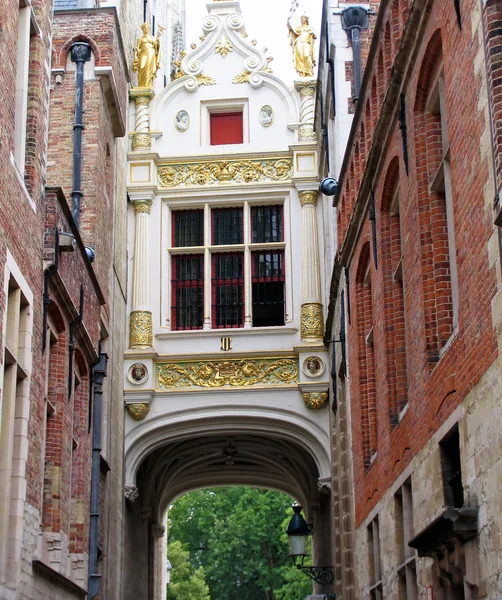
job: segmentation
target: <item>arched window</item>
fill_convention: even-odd
[[[373,324],[372,289],[370,254],[370,243],[366,242],[361,251],[356,278],[356,297],[357,327],[359,362],[359,392],[361,412],[361,423],[363,450],[363,457],[365,469],[369,468],[376,455],[377,449],[376,388],[374,351],[373,344]]]
[[[390,422],[393,427],[399,423],[399,417],[408,402],[408,372],[407,367],[406,344],[405,312],[403,278],[403,253],[401,237],[399,182],[399,164],[396,156],[388,168],[384,184],[381,207],[381,213],[382,233],[381,237],[382,249],[382,262],[384,282],[385,339],[386,347],[388,399],[388,406]]]
[[[416,136],[417,147],[425,150],[417,153],[417,177],[420,218],[420,233],[426,343],[428,359],[432,368],[439,360],[442,352],[458,324],[458,288],[453,206],[450,169],[450,151],[442,56],[441,34],[437,30],[429,43],[421,69],[415,106]]]

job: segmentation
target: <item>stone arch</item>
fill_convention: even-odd
[[[59,52],[59,58],[57,68],[65,68],[68,54],[72,45],[76,42],[82,41],[89,44],[94,55],[95,59],[95,66],[101,66],[101,54],[98,46],[95,40],[89,36],[83,33],[79,33],[66,41],[61,48]]]

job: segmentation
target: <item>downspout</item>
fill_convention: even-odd
[[[76,226],[79,230],[80,212],[80,207],[82,194],[81,187],[81,159],[83,122],[82,124],[83,107],[84,63],[89,61],[91,57],[91,49],[88,43],[82,42],[75,42],[71,47],[71,60],[76,63],[75,113],[74,126],[73,172],[72,207],[72,216]]]
[[[103,381],[107,374],[107,365],[108,357],[106,353],[100,353],[100,359],[98,363],[94,368],[94,397],[92,447],[91,492],[90,519],[89,550],[88,600],[95,598],[100,593],[100,586],[101,576],[98,572],[98,529],[99,507],[100,473],[101,442],[102,398],[102,387]]]
[[[346,7],[341,13],[341,18],[342,28],[349,32],[352,45],[353,55],[354,87],[354,94],[353,101],[357,102],[359,96],[362,78],[361,51],[360,33],[362,29],[368,29],[368,11],[364,7]]]

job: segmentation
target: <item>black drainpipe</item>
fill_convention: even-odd
[[[71,47],[71,60],[76,63],[76,79],[75,102],[74,137],[73,164],[72,214],[73,219],[76,225],[79,230],[80,210],[80,204],[82,195],[81,186],[81,158],[82,138],[83,122],[82,124],[83,104],[84,63],[89,61],[91,57],[91,49],[88,43],[82,42],[75,42]]]
[[[360,91],[362,76],[360,35],[361,29],[368,29],[368,10],[362,7],[348,7],[341,12],[341,20],[342,28],[349,32],[352,45],[353,55],[354,87],[354,95],[353,100],[355,103],[358,99]]]
[[[100,360],[93,370],[94,374],[94,399],[93,422],[93,435],[91,482],[90,524],[89,545],[89,568],[88,591],[88,600],[91,600],[99,594],[100,588],[101,575],[98,572],[98,529],[99,507],[100,475],[101,439],[102,401],[102,386],[104,378],[107,376],[107,365],[108,357],[106,353],[100,353]]]

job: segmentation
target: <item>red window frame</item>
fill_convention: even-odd
[[[216,113],[210,113],[210,145],[243,144],[243,114],[241,110],[240,112]]]
[[[212,321],[212,329],[242,328],[244,324],[245,303],[244,296],[244,281],[245,279],[244,252],[235,252],[231,253],[216,253],[211,256],[211,271],[212,277],[211,281]],[[217,289],[218,286],[228,287],[236,287],[240,288],[241,306],[239,317],[239,322],[236,324],[218,324],[217,321],[218,308]],[[235,256],[241,257],[241,277],[223,278],[216,278],[216,264],[217,258]]]
[[[184,254],[172,256],[171,296],[171,326],[172,330],[198,330],[203,328],[204,302],[204,255],[200,254],[187,255]],[[177,312],[179,308],[177,305],[177,296],[176,291],[179,289],[189,289],[192,288],[201,288],[202,292],[202,304],[200,308],[202,317],[200,325],[191,327],[178,327]],[[197,257],[201,262],[201,269],[202,279],[177,279],[177,264],[180,259],[192,259]]]

